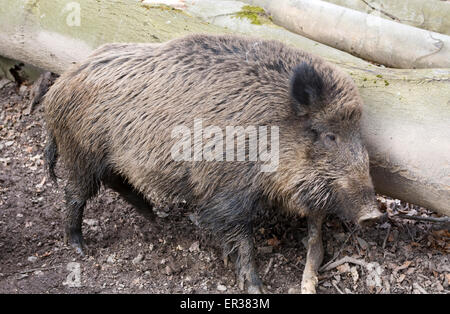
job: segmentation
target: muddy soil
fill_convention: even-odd
[[[98,197],[91,201],[86,208],[83,225],[88,254],[82,257],[63,243],[62,216],[64,210],[63,189],[65,182],[61,178],[57,186],[46,178],[43,163],[43,151],[46,135],[43,125],[43,108],[39,104],[31,114],[27,114],[30,88],[3,82],[0,91],[0,293],[239,293],[231,266],[225,267],[222,260],[219,245],[213,237],[201,231],[195,224],[195,211],[182,204],[171,205],[163,204],[157,207],[158,218],[149,222],[111,191],[103,189]],[[347,256],[354,258],[345,263],[334,264],[320,272],[318,293],[449,293],[450,272],[449,253],[450,249],[449,232],[436,224],[399,218],[399,214],[417,215],[431,217],[436,215],[426,209],[379,196],[380,208],[389,213],[389,220],[364,230],[330,216],[324,226],[325,264],[338,261]],[[256,259],[259,272],[270,293],[295,293],[299,290],[306,254],[304,243],[307,227],[304,219],[266,213],[258,222],[255,229],[255,242],[258,249]],[[63,175],[64,170],[59,167],[58,172]]]

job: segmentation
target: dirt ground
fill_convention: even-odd
[[[14,83],[0,82],[0,128],[0,293],[240,293],[235,285],[232,267],[225,267],[222,261],[218,243],[211,236],[204,233],[193,223],[195,216],[192,210],[179,205],[162,205],[157,209],[158,218],[152,222],[139,215],[113,192],[103,189],[99,196],[88,204],[83,225],[85,239],[90,252],[83,258],[62,242],[63,180],[56,186],[46,178],[43,163],[43,151],[46,135],[43,126],[43,109],[39,104],[31,114],[27,114],[30,88],[25,87],[17,88]],[[390,215],[386,222],[364,230],[359,229],[334,217],[329,217],[324,227],[325,264],[338,261],[347,256],[353,258],[344,263],[333,264],[320,272],[318,293],[434,293],[445,294],[450,292],[449,231],[437,224],[400,218],[399,214],[434,216],[431,212],[419,207],[379,196],[380,207]],[[306,253],[304,242],[306,223],[304,219],[266,214],[255,227],[255,242],[258,249],[256,259],[259,272],[270,293],[295,293],[299,291]]]

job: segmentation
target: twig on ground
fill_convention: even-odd
[[[272,266],[273,262],[273,258],[270,258],[269,262],[265,270],[263,275],[263,279],[264,279],[270,270],[270,269]]]
[[[61,266],[50,266],[52,267],[41,268],[37,268],[21,271],[16,273],[25,274],[23,273],[28,273],[40,270],[42,271],[47,270],[54,269],[59,267]]]
[[[391,225],[389,224],[386,235],[383,242],[382,247],[383,251],[384,250],[388,239],[390,234],[391,229]]]
[[[411,216],[403,214],[399,214],[392,217],[396,217],[406,219],[421,221],[424,221],[438,223],[450,223],[450,217],[427,217],[415,216]]]
[[[37,271],[42,271],[54,269],[59,267],[61,266],[50,266],[52,267],[40,268],[35,268],[21,271],[17,272],[16,272],[5,274],[5,277],[7,277],[18,274],[25,274]]]
[[[412,242],[415,242],[415,239],[408,226],[409,225],[404,225],[404,226],[406,229],[410,237]]]
[[[344,247],[345,245],[352,236],[353,234],[357,229],[353,229],[348,236],[341,246],[341,247],[337,253],[335,254],[334,254],[333,258],[319,269],[319,271],[323,271],[327,266],[334,262],[337,258],[342,252],[344,249]]]
[[[332,280],[332,284],[337,291],[341,294],[344,294],[342,290],[340,290],[336,283],[333,281]]]
[[[322,271],[327,271],[335,268],[345,263],[350,263],[358,265],[365,267],[367,267],[367,263],[365,261],[357,259],[352,257],[346,256],[339,260],[328,265],[321,270]]]

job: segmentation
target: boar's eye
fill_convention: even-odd
[[[333,141],[336,141],[336,136],[334,134],[330,133],[326,134],[326,136],[327,140],[335,142]]]
[[[337,135],[333,133],[325,133],[322,137],[325,143],[325,144],[330,145],[336,145],[338,141]]]

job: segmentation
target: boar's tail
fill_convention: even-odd
[[[49,177],[56,183],[57,181],[57,177],[55,173],[55,167],[57,162],[58,156],[58,150],[56,141],[55,137],[51,134],[49,134],[46,146],[44,153],[45,164],[48,172]]]

